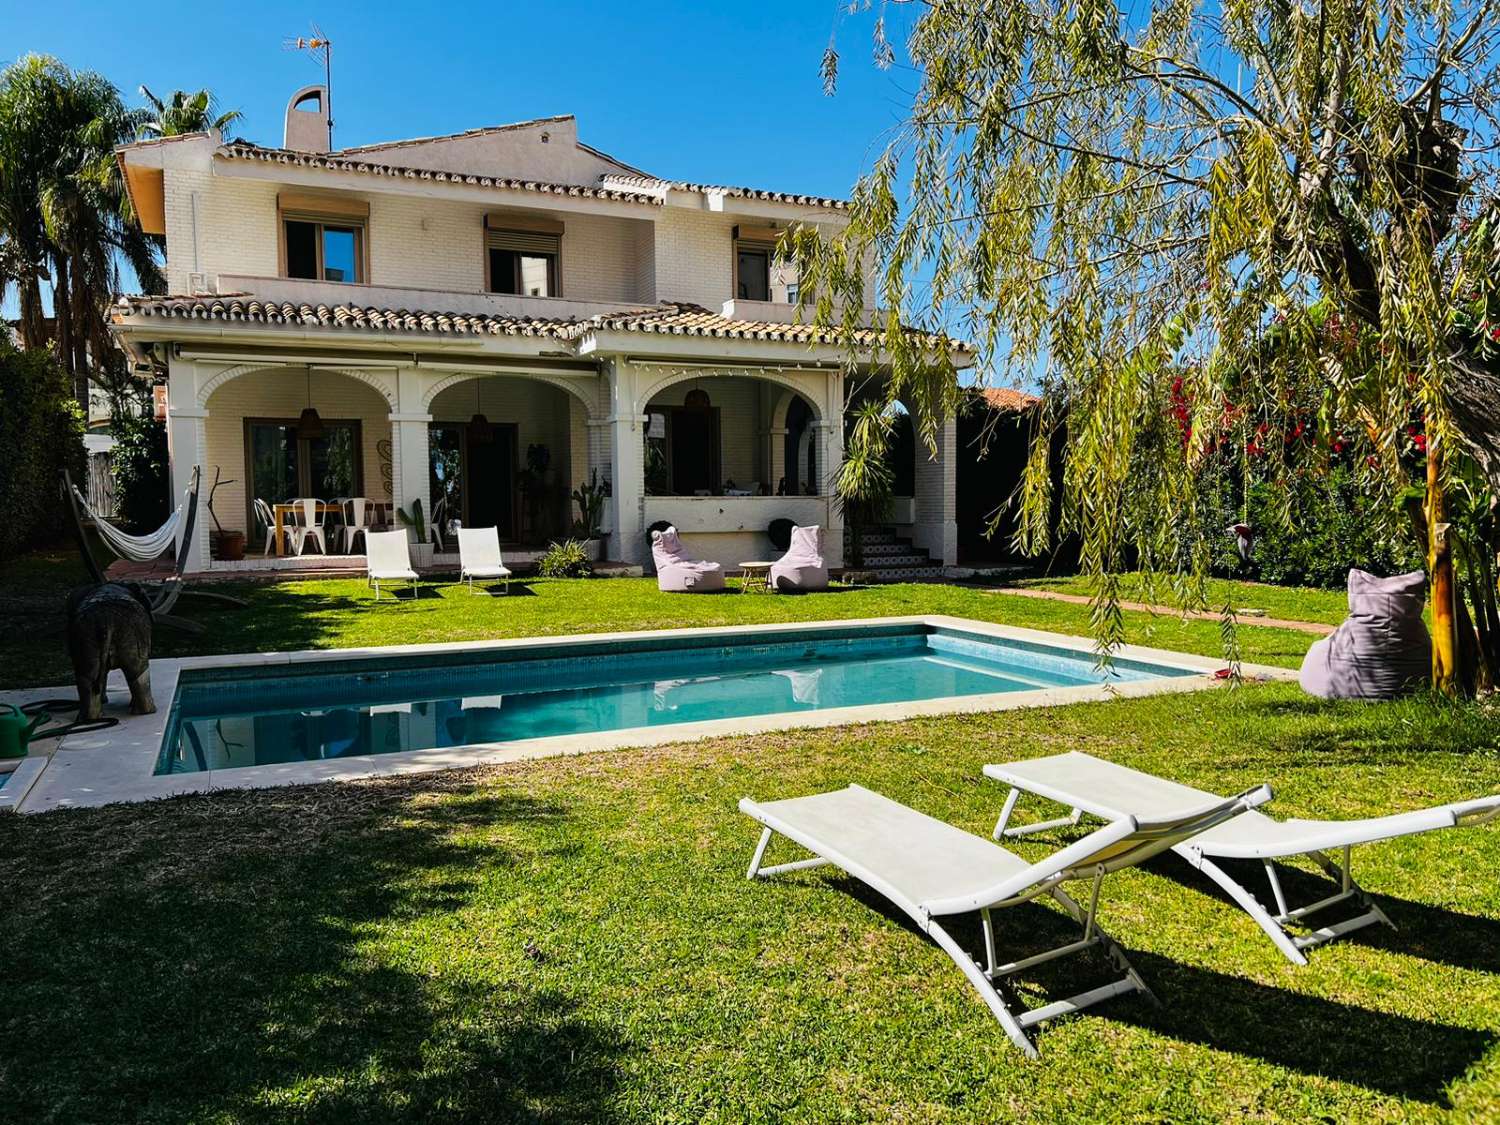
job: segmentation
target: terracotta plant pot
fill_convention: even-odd
[[[244,532],[232,530],[216,534],[213,553],[216,558],[225,561],[238,561],[244,559],[246,539]]]

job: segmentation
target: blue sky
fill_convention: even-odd
[[[878,151],[885,133],[898,121],[913,82],[910,73],[880,73],[868,64],[871,16],[843,17],[846,0],[669,3],[650,0],[410,5],[328,2],[313,5],[156,2],[143,7],[63,2],[10,3],[0,5],[0,58],[38,51],[104,74],[136,105],[141,83],[158,93],[206,86],[247,116],[238,132],[259,143],[280,144],[284,107],[291,91],[322,76],[309,58],[283,49],[284,39],[307,34],[314,18],[334,44],[335,144],[353,145],[497,124],[560,113],[574,113],[584,142],[657,175],[841,196]],[[846,62],[837,97],[822,94],[818,62],[837,21]]]

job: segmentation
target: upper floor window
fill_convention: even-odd
[[[562,222],[503,214],[489,214],[485,220],[486,285],[488,292],[538,297],[561,296],[560,273],[560,245],[564,227]]]
[[[771,227],[736,226],[733,231],[734,245],[734,293],[737,300],[768,302],[775,299],[773,283],[775,248],[781,232]]]
[[[282,273],[285,277],[347,283],[366,282],[368,203],[336,197],[307,196],[283,193],[278,198],[280,216]]]

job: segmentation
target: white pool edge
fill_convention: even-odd
[[[183,670],[340,662],[400,657],[524,649],[540,653],[603,641],[746,636],[793,631],[802,632],[888,625],[924,625],[1095,655],[1094,642],[1087,638],[940,615],[917,616],[589,634],[433,644],[166,659],[151,661],[152,692],[159,708],[154,715],[126,717],[116,728],[66,737],[50,759],[41,759],[20,793],[7,800],[15,778],[0,788],[0,809],[27,813],[156,799],[186,793],[281,786],[401,775],[546,757],[787,730],[894,721],[938,715],[1001,711],[1198,690],[1224,683],[1214,677],[1224,660],[1134,645],[1120,646],[1113,658],[1137,660],[1198,675],[1098,685],[1053,688],[737,718],[326,760],[277,764],[158,776],[153,773]],[[1242,664],[1246,679],[1295,680],[1289,669]]]

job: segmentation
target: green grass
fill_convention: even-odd
[[[708,1121],[1294,1120],[1496,1119],[1500,1108],[1500,831],[1458,831],[1384,844],[1357,852],[1357,872],[1397,924],[1317,951],[1305,969],[1288,965],[1250,922],[1170,857],[1110,880],[1101,915],[1164,1002],[1126,997],[1042,1028],[1039,1063],[1024,1060],[943,954],[852,880],[817,870],[751,885],[742,875],[758,829],[734,808],[743,793],[770,799],[859,782],[980,834],[990,827],[1004,792],[979,774],[982,763],[1078,748],[1223,792],[1270,780],[1282,815],[1355,816],[1500,790],[1495,716],[1415,702],[1377,706],[1325,705],[1281,685],[1060,708],[719,740],[389,781],[219,794],[0,822],[0,1104],[9,1120],[36,1122]],[[1061,913],[1035,904],[1004,913],[1001,937],[1020,953],[1063,934]],[[1031,1003],[1077,981],[1045,971],[1023,977]],[[1019,847],[1034,858],[1059,841],[1043,836]],[[1102,980],[1106,967],[1083,960],[1071,969]]]
[[[1347,614],[1347,594],[1343,591],[1275,586],[1252,582],[1210,578],[1206,584],[1206,610],[1217,613],[1227,604],[1238,610],[1247,608],[1263,610],[1268,617],[1338,625]],[[1154,588],[1148,587],[1139,575],[1126,575],[1121,582],[1121,599],[1169,606],[1173,604],[1170,586],[1162,581]],[[1088,596],[1093,594],[1092,581],[1086,575],[1022,580],[1016,586]]]
[[[806,597],[741,595],[733,581],[731,592],[708,597],[660,594],[653,579],[565,580],[534,579],[513,583],[511,597],[471,595],[467,588],[449,582],[427,584],[418,603],[375,602],[362,580],[216,584],[213,588],[246,598],[248,609],[225,609],[183,598],[177,612],[208,626],[197,638],[158,629],[154,655],[164,656],[402,644],[586,632],[926,614],[943,614],[1083,635],[1090,633],[1088,607],[1012,596],[978,586],[912,584],[836,589]],[[11,625],[0,636],[0,684],[18,687],[67,683],[71,677],[62,628],[61,605],[67,589],[83,580],[74,555],[62,552],[28,557],[0,571],[0,611]],[[1208,655],[1224,653],[1217,623],[1142,613],[1126,613],[1131,642]],[[1245,626],[1237,633],[1243,660],[1296,667],[1314,637],[1289,630]],[[1307,609],[1287,608],[1289,616],[1320,621],[1321,603],[1310,600]]]

